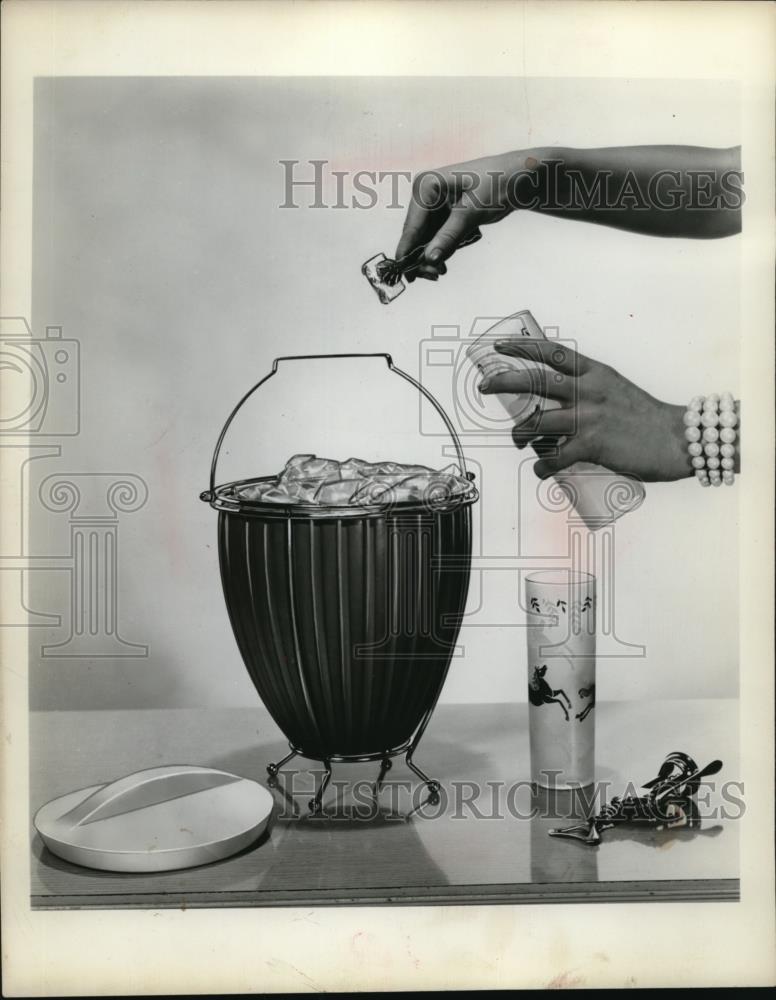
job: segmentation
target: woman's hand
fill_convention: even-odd
[[[407,272],[407,280],[412,281],[416,276],[434,280],[446,272],[445,261],[466,241],[477,239],[480,226],[500,221],[521,204],[517,186],[524,186],[539,163],[538,159],[528,151],[517,151],[446,166],[419,174],[414,178],[411,201],[395,256],[400,259],[421,245],[426,247],[421,264]]]
[[[422,172],[414,178],[411,200],[396,253],[397,260],[422,246],[426,247],[420,262],[405,272],[409,281],[418,276],[434,280],[446,272],[445,261],[465,243],[478,235],[480,226],[499,221],[518,208],[655,236],[689,238],[720,238],[740,232],[744,198],[739,146],[726,149],[688,146],[636,146],[593,149],[542,147],[507,152]]]
[[[647,481],[673,481],[693,475],[684,432],[684,406],[675,406],[659,401],[611,368],[553,341],[509,342],[496,343],[496,350],[503,354],[543,364],[549,368],[502,373],[483,380],[479,390],[484,393],[534,393],[560,403],[560,408],[545,411],[530,430],[516,426],[513,431],[513,440],[519,449],[531,442],[540,458],[533,467],[542,480],[577,462],[588,462]]]

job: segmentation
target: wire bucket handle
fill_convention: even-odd
[[[449,417],[437,399],[418,381],[395,365],[389,353],[356,353],[317,354],[288,356],[281,356],[274,359],[271,371],[248,390],[230,413],[219,435],[212,458],[210,473],[209,490],[200,495],[200,500],[213,504],[216,498],[216,475],[217,465],[222,445],[228,430],[237,414],[251,396],[278,371],[279,362],[285,361],[357,358],[381,358],[385,360],[390,371],[398,375],[416,388],[437,411],[453,441],[461,473],[470,481],[474,479],[474,474],[467,471],[464,455],[458,435]]]

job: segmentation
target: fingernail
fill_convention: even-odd
[[[435,248],[428,253],[427,258],[430,262],[436,262],[442,259],[442,252],[439,248]]]
[[[489,387],[491,381],[487,378],[484,378],[480,383],[478,387],[479,391],[482,392],[486,391]]]

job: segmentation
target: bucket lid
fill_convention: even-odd
[[[169,765],[136,772],[111,782],[74,791],[46,803],[34,816],[34,826],[49,850],[65,860],[93,869],[126,872],[156,872],[192,867],[223,859],[247,847],[263,834],[273,809],[273,796],[260,784],[227,772],[193,765]]]

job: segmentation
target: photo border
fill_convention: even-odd
[[[747,412],[740,489],[741,776],[750,792],[741,826],[741,903],[442,906],[434,907],[40,912],[30,910],[27,636],[21,628],[2,633],[2,905],[5,995],[20,996],[495,988],[574,986],[734,986],[774,984],[773,743],[773,428],[774,8],[768,3],[541,3],[373,2],[220,3],[83,0],[10,0],[2,5],[2,315],[30,315],[32,244],[32,85],[35,75],[149,75],[244,76],[277,75],[453,75],[733,79],[743,84],[742,147],[747,199],[743,212],[741,287],[742,392]],[[2,537],[20,530],[19,497],[3,504]],[[4,500],[12,487],[3,479]]]

